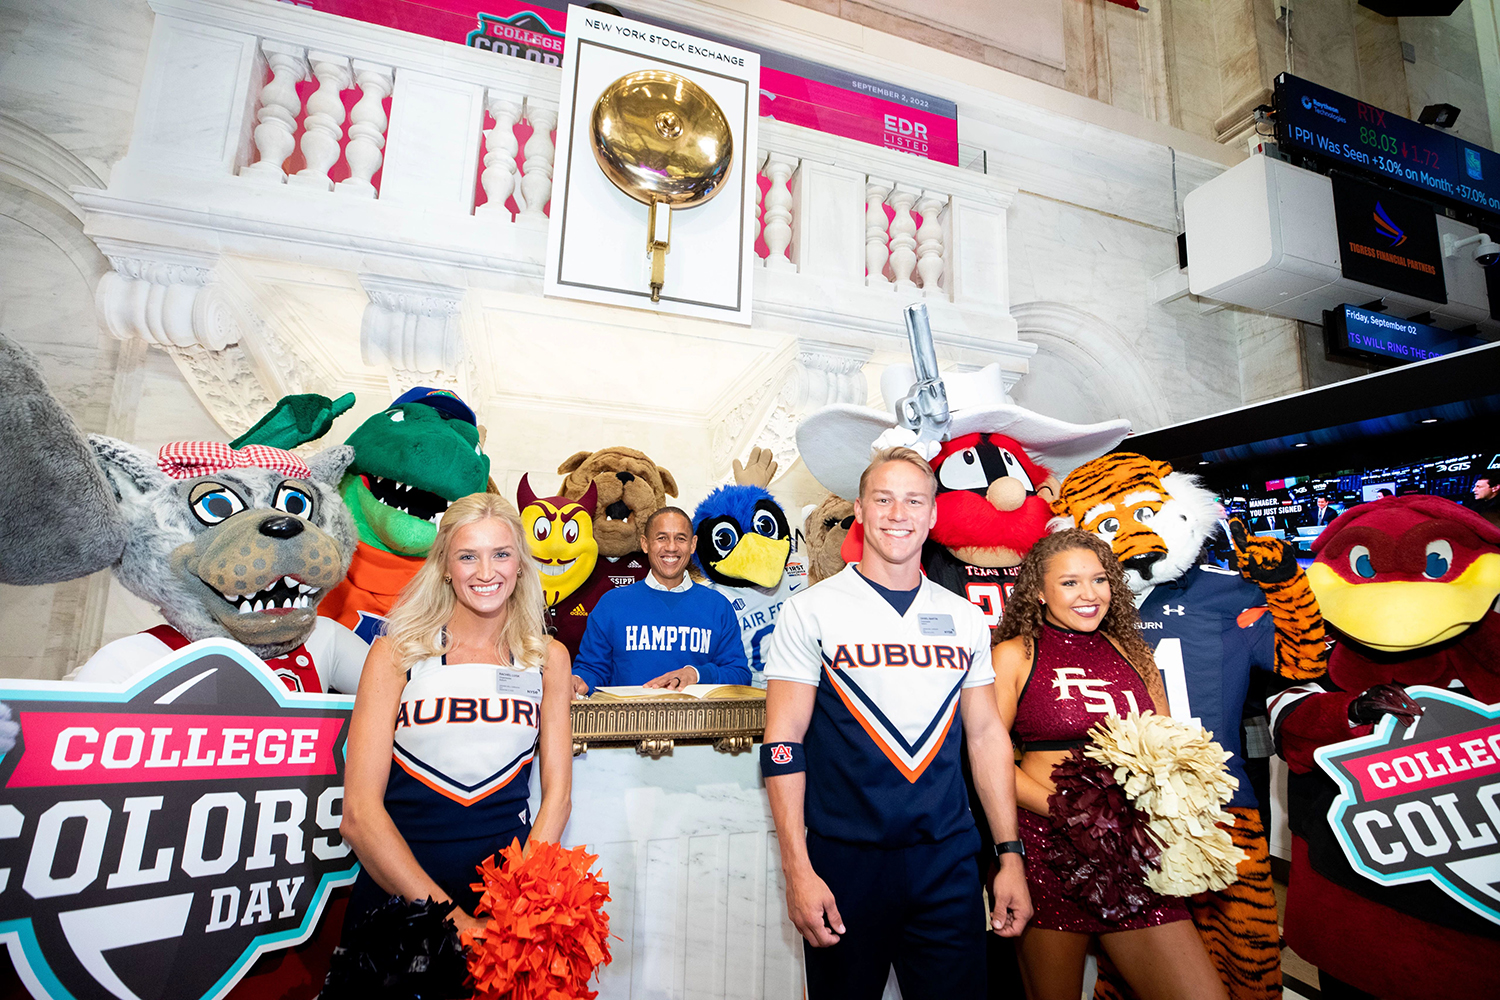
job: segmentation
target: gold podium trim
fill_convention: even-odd
[[[674,745],[713,745],[718,751],[732,754],[746,752],[763,736],[766,713],[765,698],[692,700],[637,700],[594,703],[585,699],[572,702],[573,750],[575,757],[594,747],[633,746],[643,755],[655,758],[671,753]]]

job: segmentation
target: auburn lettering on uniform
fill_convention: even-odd
[[[682,626],[638,625],[627,625],[625,649],[629,651],[669,651],[674,650],[706,653],[710,651],[713,629]]]
[[[968,649],[946,645],[888,643],[868,644],[853,644],[853,655],[848,644],[839,644],[829,663],[832,669],[860,667],[934,667],[967,671],[973,661],[973,652]]]
[[[536,702],[513,698],[439,697],[434,699],[417,699],[400,703],[395,723],[395,729],[429,725],[441,722],[462,724],[469,723],[510,723],[539,729]]]

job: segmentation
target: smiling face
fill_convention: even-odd
[[[501,613],[515,588],[520,563],[516,549],[517,543],[508,525],[498,519],[488,518],[455,529],[449,548],[445,567],[457,600],[479,617],[493,617]]]
[[[931,478],[906,460],[888,460],[869,472],[860,497],[854,505],[856,521],[863,526],[865,558],[874,557],[892,566],[904,565],[920,558],[922,548],[937,519],[937,510]]]
[[[1052,556],[1043,571],[1042,596],[1045,616],[1051,623],[1074,631],[1091,632],[1098,628],[1110,606],[1111,592],[1103,566],[1095,553],[1086,549],[1067,549]]]
[[[517,500],[526,542],[537,564],[546,603],[552,607],[577,590],[589,577],[597,565],[599,550],[593,535],[591,514],[595,495],[591,487],[580,503],[560,497],[537,498],[530,487],[528,477],[523,475]]]
[[[658,581],[669,587],[680,585],[690,560],[696,548],[696,540],[690,520],[683,514],[673,510],[656,517],[648,523],[647,534],[642,540],[644,550],[654,575]]]

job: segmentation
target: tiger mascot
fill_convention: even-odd
[[[1229,522],[1239,571],[1200,564],[1200,552],[1216,531],[1221,511],[1215,497],[1196,478],[1134,453],[1113,453],[1080,466],[1068,476],[1054,505],[1053,530],[1076,526],[1094,532],[1111,544],[1139,608],[1142,627],[1162,674],[1173,716],[1200,722],[1232,756],[1228,766],[1240,783],[1229,808],[1235,819],[1231,837],[1248,855],[1239,867],[1239,880],[1224,890],[1188,900],[1195,922],[1233,1000],[1281,997],[1280,943],[1267,840],[1259,805],[1242,762],[1241,722],[1253,670],[1269,671],[1277,687],[1321,676],[1327,669],[1324,625],[1313,594],[1290,546],[1274,538],[1248,537],[1240,521]],[[1131,994],[1118,972],[1102,959],[1094,1000],[1116,1000]]]

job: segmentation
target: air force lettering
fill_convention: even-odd
[[[961,768],[962,724],[957,710],[962,689],[994,684],[989,630],[976,606],[925,578],[907,612],[900,614],[852,567],[793,597],[783,606],[768,648],[766,678],[818,686],[814,712],[803,742],[807,761],[806,825],[815,834],[840,841],[891,848],[938,841],[974,828]]]
[[[414,666],[402,694],[395,722],[393,758],[385,802],[392,819],[409,839],[438,840],[453,838],[455,829],[482,830],[514,823],[527,804],[529,771],[539,735],[539,714],[543,685],[540,669],[519,670],[478,663],[449,664],[434,656]]]

